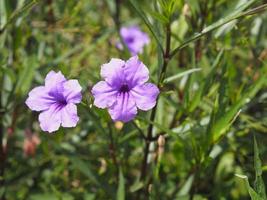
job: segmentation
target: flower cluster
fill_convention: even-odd
[[[103,81],[98,82],[92,89],[92,94],[95,98],[94,103],[95,106],[102,109],[107,108],[110,115],[113,121],[118,121],[127,122],[133,119],[137,115],[137,109],[146,111],[154,107],[159,93],[159,90],[156,85],[147,82],[149,78],[149,72],[146,66],[139,60],[138,56],[134,56],[126,61],[116,58],[112,58],[110,62],[102,65],[100,74],[103,79]],[[60,126],[65,127],[75,127],[79,119],[76,104],[81,102],[82,96],[81,92],[82,88],[77,80],[67,80],[60,71],[58,72],[50,71],[46,76],[44,86],[37,87],[31,90],[26,101],[27,106],[32,110],[41,112],[39,115],[39,120],[41,129],[50,133],[58,130]],[[120,32],[131,53],[134,55],[142,51],[143,46],[149,42],[149,39],[147,35],[139,30],[139,28],[134,26],[135,27],[122,28]]]

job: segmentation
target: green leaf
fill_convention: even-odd
[[[193,75],[188,78],[186,82],[185,88],[183,89],[184,93],[183,104],[184,108],[187,110],[189,106],[191,101],[193,98],[192,99],[193,93],[192,95],[193,87],[194,84],[196,80],[193,73]],[[195,53],[193,50],[192,55],[192,65],[195,69],[196,65]]]
[[[156,122],[154,122],[148,119],[138,116],[137,115],[137,119],[139,119],[144,122],[148,124],[153,124],[153,126],[154,126],[158,129],[165,133],[166,133],[171,136],[173,136],[177,138],[181,139],[181,136],[177,133],[173,131],[168,128],[164,127],[163,125]]]
[[[177,1],[175,0],[158,0],[158,2],[163,13],[163,14],[167,20],[167,24],[169,21],[169,20],[171,17],[175,9],[176,4],[177,6]]]
[[[83,200],[94,200],[95,198],[95,194],[85,193],[83,197]]]
[[[235,6],[231,6],[229,10],[227,12],[225,16],[229,15],[233,15],[238,14],[238,12],[245,10],[247,8],[255,2],[256,1],[248,1],[245,3],[244,4],[244,0],[239,0],[236,4]],[[217,30],[215,34],[215,38],[217,38],[224,34],[225,34],[230,31],[234,28],[237,22],[237,20],[234,20],[222,26]]]
[[[25,93],[29,90],[30,86],[31,86],[32,80],[34,77],[35,69],[37,68],[38,64],[36,57],[28,57],[24,59],[24,65],[23,69],[20,73],[19,75],[19,79],[17,83],[15,91],[16,93],[20,92],[24,94]]]
[[[6,27],[19,17],[28,11],[36,4],[38,0],[33,0],[13,12],[9,19],[8,19],[4,21],[6,23],[0,24],[3,26],[0,26],[0,33],[4,31]],[[0,1],[2,2],[4,0]],[[1,3],[0,6],[2,6]]]
[[[247,103],[248,103],[251,98],[260,90],[264,83],[266,81],[264,76],[262,76],[243,94],[241,99],[240,99],[234,104],[218,118],[217,118],[212,126],[209,134],[212,134],[212,140],[213,144],[217,142],[221,137],[223,137],[226,131],[231,125],[234,121],[236,117],[239,113],[241,108]]]
[[[254,161],[255,177],[254,187],[256,192],[264,199],[266,199],[266,195],[265,186],[262,177],[262,167],[261,160],[260,160],[258,147],[255,135],[254,136]]]
[[[200,1],[193,0],[189,0],[187,1],[190,6],[190,9],[193,14],[194,15],[198,15],[196,14],[200,12],[200,4],[199,6],[200,2]]]
[[[139,181],[139,180],[135,181],[134,183],[130,188],[130,192],[135,192],[142,188],[144,185],[144,183]]]
[[[80,172],[86,176],[93,182],[97,185],[100,186],[100,184],[94,174],[91,170],[88,165],[88,163],[86,163],[82,160],[77,157],[71,157],[70,160],[71,161],[73,166],[74,166],[74,168],[78,169]]]
[[[119,184],[117,192],[117,200],[125,200],[125,182],[122,170],[120,167],[119,174]]]
[[[264,200],[264,199],[260,197],[257,193],[250,185],[248,179],[248,177],[244,175],[236,174],[234,175],[237,176],[239,178],[243,179],[245,182],[246,187],[250,196],[252,200]]]
[[[0,30],[3,29],[3,28],[5,25],[7,21],[7,14],[6,9],[5,0],[1,0],[0,3]]]
[[[59,200],[59,199],[55,194],[43,193],[41,194],[34,194],[29,197],[30,200]]]
[[[157,12],[151,11],[149,12],[150,14],[151,15],[156,19],[160,21],[161,23],[166,24],[168,23],[168,18],[167,18],[163,15],[162,15]]]
[[[6,188],[5,187],[1,187],[0,190],[0,197],[4,195],[3,194],[5,193]],[[1,176],[0,179],[2,178]]]
[[[74,197],[72,195],[65,193],[67,194],[62,194],[61,197],[61,199],[68,200],[74,200]]]
[[[232,13],[227,16],[222,18],[210,25],[203,29],[200,33],[196,33],[193,37],[187,40],[183,43],[177,47],[172,51],[170,56],[171,58],[180,50],[184,48],[190,44],[192,42],[197,40],[208,33],[212,32],[213,30],[217,29],[222,26],[232,21],[237,19],[242,18],[248,15],[252,15],[265,10],[267,8],[267,4],[257,7],[247,11],[242,12],[242,11],[249,6],[245,6],[248,5],[250,5],[257,0],[252,0],[248,2],[241,7],[243,9],[238,9],[236,12]]]
[[[167,83],[168,83],[183,77],[184,76],[188,75],[192,73],[197,72],[203,70],[200,68],[192,68],[194,69],[190,69],[179,73],[175,75],[171,76],[167,78],[162,82]]]
[[[216,57],[213,63],[210,71],[206,78],[203,81],[200,85],[200,86],[197,92],[192,99],[191,103],[190,101],[189,112],[195,111],[194,110],[199,104],[202,97],[207,94],[208,91],[213,82],[214,76],[215,78],[215,73],[217,72],[217,68],[219,65],[219,64],[222,59],[224,51],[222,48]]]
[[[162,47],[161,42],[158,35],[157,35],[155,30],[154,28],[148,19],[143,11],[139,6],[137,2],[135,0],[131,0],[129,1],[138,14],[142,19],[148,28],[151,32],[157,43],[162,53],[164,52],[163,45]]]
[[[178,195],[181,196],[187,195],[189,192],[192,186],[193,182],[195,178],[194,175],[190,175],[187,179],[184,184],[179,191]]]

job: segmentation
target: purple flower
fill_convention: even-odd
[[[37,111],[41,111],[39,118],[40,126],[43,131],[53,132],[59,129],[60,125],[63,127],[75,127],[79,119],[77,115],[77,108],[75,104],[80,103],[82,98],[81,91],[82,89],[77,80],[66,80],[60,71],[58,72],[50,71],[47,75],[45,79],[45,85],[37,87],[33,89],[29,92],[29,96],[26,101],[27,106],[32,110]]]
[[[120,121],[127,122],[131,120],[136,116],[137,112],[137,108],[146,111],[154,107],[155,106],[157,97],[159,93],[157,86],[151,83],[146,83],[149,78],[149,72],[146,66],[139,60],[137,56],[135,56],[126,61],[119,59],[113,59],[108,63],[102,65],[101,70],[101,76],[104,80],[97,83],[92,89],[92,93],[95,99],[94,101],[94,105],[100,108],[108,108],[109,113],[114,121]]]
[[[146,33],[142,32],[138,26],[131,26],[129,27],[122,27],[120,30],[120,34],[124,42],[132,55],[136,55],[143,52],[143,47],[149,43],[150,41],[148,36]],[[122,45],[120,44],[117,46],[121,49],[122,49]]]

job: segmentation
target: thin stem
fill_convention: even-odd
[[[116,25],[119,30],[120,27],[120,19],[119,21],[120,17],[120,8],[121,0],[115,0],[116,6],[116,11],[114,20],[115,20]]]
[[[110,155],[113,161],[113,163],[116,167],[117,172],[119,172],[119,167],[118,162],[116,156],[115,144],[114,141],[112,132],[112,128],[110,123],[108,123],[109,131],[108,130],[109,134],[110,142],[109,149]]]
[[[135,127],[135,129],[136,127],[138,131],[143,139],[146,141],[147,139],[143,131],[135,122],[136,121],[132,121],[132,122]]]
[[[171,39],[171,31],[170,24],[169,22],[166,26],[166,48],[164,54],[163,53],[164,60],[161,73],[160,74],[157,86],[160,87],[165,77],[166,71],[169,61],[170,57]],[[150,124],[147,130],[147,138],[144,151],[144,156],[141,169],[141,180],[143,180],[146,178],[147,166],[148,163],[147,163],[149,152],[150,143],[153,141],[154,141],[153,134],[153,124]],[[150,117],[150,121],[154,122],[156,116],[156,112],[158,103],[157,102],[155,106],[153,109]],[[145,190],[146,195],[148,192],[147,187]]]
[[[126,52],[127,56],[130,55],[129,50],[122,37],[120,33],[121,25],[120,19],[121,9],[121,0],[115,0],[115,2],[116,10],[113,18],[116,28],[120,41],[120,42],[122,45],[124,50],[126,50],[123,52]]]
[[[158,85],[159,86],[161,85],[165,77],[166,71],[170,58],[171,36],[171,31],[170,24],[167,24],[166,27],[166,49],[164,55],[164,60],[162,69],[159,80]]]
[[[4,132],[3,121],[4,112],[2,113],[0,113],[0,188],[3,188],[5,184],[4,172],[5,170],[5,153],[3,143]],[[0,92],[0,110],[2,110],[2,89]],[[1,83],[0,88],[3,88],[3,83],[4,77],[1,77]],[[4,195],[6,194],[4,192],[1,197],[0,195],[0,199],[5,199]]]

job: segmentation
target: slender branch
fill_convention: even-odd
[[[160,87],[165,77],[166,71],[169,61],[170,57],[171,39],[171,31],[170,24],[169,22],[166,26],[166,48],[163,56],[164,58],[164,60],[161,73],[160,74],[157,86]],[[147,138],[144,151],[144,156],[141,169],[141,180],[144,180],[146,176],[147,168],[147,163],[149,152],[150,143],[154,140],[153,135],[153,124],[150,124],[147,130]],[[154,122],[156,116],[156,112],[158,103],[157,102],[155,106],[153,109],[150,117],[150,121]],[[146,193],[148,192],[146,188]]]
[[[116,167],[117,172],[119,172],[119,167],[118,162],[116,156],[116,154],[115,145],[112,133],[112,128],[110,123],[108,123],[109,131],[108,130],[109,134],[110,142],[109,149],[110,155],[113,161],[113,163]]]
[[[5,170],[5,153],[3,144],[4,132],[3,120],[4,112],[2,113],[0,113],[0,188],[3,188],[5,184],[4,172]],[[2,89],[0,92],[0,110],[2,110]],[[1,77],[0,89],[1,88],[3,88],[3,83],[4,79],[3,78],[5,77]],[[0,199],[5,199],[5,193],[3,193],[1,197],[0,195]]]
[[[116,28],[116,30],[118,34],[120,40],[121,46],[122,44],[124,51],[125,49],[124,54],[126,51],[127,56],[130,55],[129,49],[128,48],[120,33],[121,25],[120,19],[121,9],[121,1],[123,0],[115,0],[115,2],[116,10],[114,15],[113,18]]]
[[[159,80],[158,85],[159,86],[161,85],[165,77],[166,71],[170,58],[171,42],[171,31],[170,24],[169,22],[166,26],[166,49],[164,55],[164,60],[162,69]]]
[[[140,134],[142,138],[146,141],[147,139],[143,131],[135,122],[136,121],[132,121],[133,124]]]
[[[114,18],[116,25],[119,30],[120,26],[120,8],[121,0],[115,0],[116,6],[116,12]]]
[[[207,0],[204,0],[206,1],[202,4],[200,5],[203,5],[199,7],[201,8],[200,11],[200,23],[199,27],[197,27],[199,31],[203,30],[205,24],[207,13],[208,12],[207,9],[208,5]],[[202,45],[203,47],[202,40],[200,39],[198,40],[197,41],[195,47],[195,56],[196,62],[200,61],[200,60],[202,56],[202,50],[203,52]]]

